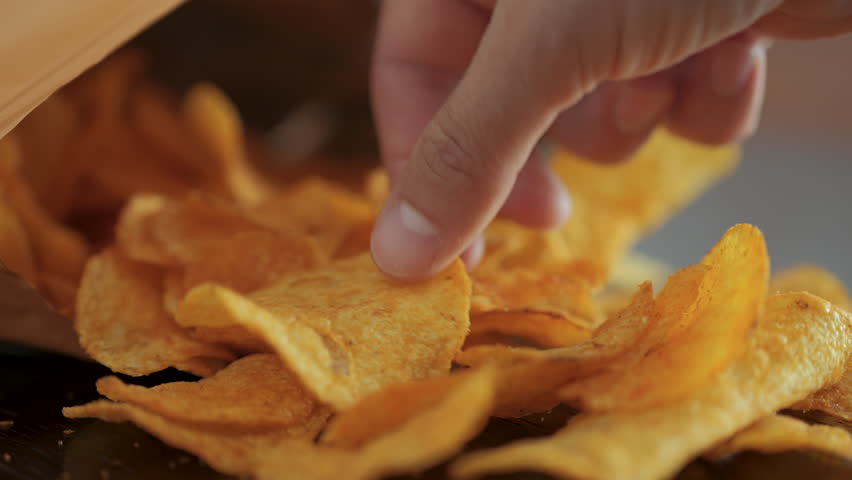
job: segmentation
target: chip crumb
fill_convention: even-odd
[[[70,435],[76,432],[72,429],[64,429],[62,433],[67,436],[68,435]]]
[[[133,442],[132,446],[135,448],[140,448],[140,443],[138,441],[134,441],[136,442]]]
[[[3,461],[6,463],[11,463],[12,459],[12,455],[10,453],[6,452],[4,452],[3,455]]]
[[[62,441],[61,439],[57,441],[57,445],[59,446],[63,446],[64,444],[63,439]]]
[[[4,420],[0,421],[0,430],[7,430],[13,427],[14,425],[14,421],[12,420]]]

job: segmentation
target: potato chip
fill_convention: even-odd
[[[475,275],[471,303],[471,316],[498,311],[531,312],[546,313],[561,317],[573,323],[584,324],[591,328],[596,327],[601,321],[592,296],[592,285],[587,281],[577,265],[556,266],[550,271],[515,269],[508,273],[497,273],[487,276]]]
[[[132,422],[169,445],[186,450],[198,456],[211,466],[221,472],[234,475],[251,475],[258,469],[258,465],[267,457],[290,455],[303,457],[309,455],[318,456],[314,454],[316,447],[309,442],[323,427],[329,415],[326,411],[318,412],[306,422],[292,427],[266,432],[247,432],[236,429],[206,428],[195,425],[174,421],[130,404],[99,400],[85,405],[63,408],[63,414],[69,418],[95,417],[110,422]]]
[[[97,382],[98,392],[114,401],[125,402],[166,418],[183,423],[207,427],[237,428],[241,431],[269,431],[301,423],[311,417],[320,406],[305,392],[291,372],[286,369],[275,354],[254,354],[237,360],[213,375],[195,382],[176,382],[163,384],[150,388],[125,384],[116,377],[104,377]]]
[[[317,244],[309,237],[294,233],[274,232],[258,230],[237,233],[221,238],[211,240],[200,247],[196,258],[188,262],[184,270],[183,285],[185,291],[203,283],[217,283],[240,293],[248,293],[270,285],[279,278],[287,274],[312,269],[326,262]]]
[[[215,198],[201,194],[192,194],[180,201],[168,199],[158,195],[138,195],[132,198],[122,213],[116,228],[117,244],[132,260],[168,267],[182,266],[200,258],[202,248],[211,241],[235,233],[258,231],[264,228],[251,220],[242,212],[230,205]]]
[[[841,308],[852,311],[852,300],[844,284],[830,272],[817,265],[801,264],[786,269],[771,277],[769,288],[770,292],[779,293],[806,291],[826,300]]]
[[[221,172],[221,181],[232,199],[242,205],[255,205],[262,201],[268,193],[268,187],[248,164],[242,136],[242,123],[236,108],[221,90],[211,84],[198,84],[190,89],[183,100],[183,114],[190,129],[206,148],[208,152],[216,161]]]
[[[600,165],[562,151],[553,161],[553,167],[572,195],[572,216],[561,230],[572,253],[572,258],[590,261],[603,273],[638,239],[639,235],[655,227],[733,169],[737,162],[737,152],[735,147],[708,147],[679,138],[663,129],[658,129],[638,152],[627,162],[617,165]]]
[[[546,270],[557,264],[571,261],[569,246],[565,242],[564,237],[557,231],[543,231],[530,229],[508,220],[497,219],[488,226],[484,233],[484,237],[486,244],[485,252],[482,260],[475,270],[475,275],[481,275],[485,276],[499,274],[513,269]]]
[[[320,400],[338,408],[344,408],[355,403],[362,395],[393,383],[431,377],[448,371],[453,357],[458,351],[468,330],[469,282],[461,262],[457,262],[432,280],[416,284],[403,284],[393,281],[377,269],[368,254],[335,262],[325,267],[284,277],[271,287],[243,296],[223,287],[207,284],[191,290],[179,308],[176,319],[184,327],[222,327],[239,325],[265,340]]]
[[[339,479],[342,473],[347,479],[358,480],[377,479],[392,475],[419,473],[455,454],[485,426],[494,398],[494,369],[486,368],[465,376],[454,384],[444,397],[434,405],[429,402],[421,410],[404,408],[412,417],[392,430],[380,431],[390,425],[380,424],[380,430],[366,436],[377,436],[360,448],[345,450],[335,450],[336,456],[318,454],[309,460],[290,458],[286,455],[270,455],[267,461],[260,469],[256,477],[261,480],[281,478],[281,472],[286,472],[295,478],[321,480]],[[370,410],[394,408],[393,406],[379,403],[372,406]],[[370,417],[377,417],[378,413],[370,412]],[[395,398],[391,395],[385,399]]]
[[[78,294],[76,308],[75,327],[79,335],[81,345],[91,357],[114,371],[136,376],[149,374],[172,366],[201,376],[208,376],[223,366],[224,362],[234,357],[225,349],[194,340],[171,320],[163,308],[160,273],[150,267],[128,260],[112,248],[90,258],[85,270]]]
[[[0,139],[0,200],[15,211],[31,242],[34,257],[38,270],[60,275],[76,281],[79,277],[88,253],[88,247],[81,236],[58,223],[39,204],[27,184],[23,182],[18,172],[20,154],[15,140],[11,136]]]
[[[825,425],[810,425],[800,420],[782,415],[769,415],[758,420],[714,448],[703,456],[713,459],[722,458],[747,450],[757,451],[765,453],[775,453],[793,450],[814,450],[852,460],[852,434],[842,428]]]
[[[37,276],[30,241],[24,228],[15,211],[0,200],[0,261],[8,268],[19,275],[32,286],[37,285]]]
[[[343,448],[352,449],[360,448],[375,438],[395,430],[417,413],[440,404],[459,382],[466,379],[470,372],[392,385],[367,395],[354,406],[342,412],[333,419],[321,437],[321,443]]]
[[[561,478],[586,479],[630,478],[639,480],[665,478],[673,474],[691,458],[757,420],[834,381],[837,370],[843,366],[852,352],[852,315],[808,294],[798,293],[773,296],[767,302],[765,316],[751,333],[746,346],[728,367],[685,397],[670,404],[638,412],[618,412],[585,415],[574,420],[554,436],[543,439],[519,441],[502,448],[470,454],[453,465],[451,471],[457,478],[469,478],[497,472],[530,471],[544,472]]]
[[[499,370],[497,403],[494,415],[502,417],[517,417],[550,409],[560,402],[555,390],[571,381],[588,376],[618,362],[619,358],[629,353],[629,349],[644,336],[655,316],[655,307],[651,285],[646,282],[640,288],[629,305],[620,313],[603,324],[590,340],[570,347],[548,350],[539,350],[524,348],[475,347],[462,352],[456,359],[457,363],[477,365],[498,362],[503,367]]]
[[[475,336],[493,332],[512,337],[519,337],[543,348],[555,348],[569,346],[582,342],[591,336],[593,329],[585,322],[578,322],[560,315],[547,312],[507,312],[496,311],[476,315],[471,317],[471,336]]]
[[[684,396],[705,382],[734,358],[744,343],[749,330],[756,322],[763,307],[767,287],[769,264],[762,233],[751,225],[738,225],[729,229],[702,261],[709,269],[702,279],[696,300],[679,306],[666,316],[674,321],[664,329],[665,338],[625,372],[617,372],[618,380],[615,384],[610,379],[599,383],[597,389],[591,389],[588,385],[568,387],[561,393],[564,399],[579,401],[585,411],[605,411],[614,409],[639,410],[671,401]],[[664,308],[670,302],[662,301],[657,304]]]
[[[819,391],[796,403],[789,408],[796,410],[808,411],[811,410],[819,410],[844,420],[848,422],[852,422],[852,366],[852,360],[846,364],[844,376],[839,381]]]
[[[459,376],[449,383],[452,389],[438,388],[445,394],[435,402],[424,402],[417,408],[404,408],[404,415],[395,414],[394,426],[390,430],[381,428],[367,434],[369,438],[366,444],[341,448],[316,445],[308,441],[321,427],[328,414],[321,412],[299,426],[266,432],[247,432],[239,430],[205,429],[197,425],[174,421],[130,404],[98,401],[82,406],[66,408],[62,412],[70,418],[95,417],[114,422],[131,421],[169,444],[196,454],[219,471],[236,475],[250,475],[261,480],[281,478],[284,473],[289,477],[311,480],[330,480],[339,478],[343,471],[347,479],[358,480],[376,479],[388,475],[420,472],[442,461],[462,448],[485,424],[494,399],[494,369],[483,369]],[[372,404],[372,409],[388,409],[387,404]],[[443,380],[428,385],[445,385]],[[370,411],[365,413],[375,418],[377,413]],[[409,387],[421,391],[422,387]]]
[[[277,194],[270,197],[251,211],[255,220],[275,229],[295,230],[309,235],[318,242],[322,251],[330,258],[343,248],[348,236],[356,229],[372,223],[374,216],[374,209],[365,199],[333,183],[315,177],[305,179]]]

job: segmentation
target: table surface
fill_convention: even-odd
[[[94,387],[95,380],[111,372],[101,366],[14,346],[0,345],[0,420],[13,420],[13,426],[0,432],[0,479],[29,480],[71,480],[106,479],[110,480],[177,479],[218,480],[230,478],[214,472],[192,455],[169,447],[131,424],[112,424],[95,420],[69,420],[61,416],[61,407],[87,402],[98,397]],[[746,480],[768,478],[779,480],[808,478],[813,479],[852,479],[852,464],[813,454],[799,453],[766,455],[747,452],[720,464],[699,460],[690,464],[676,478],[680,480],[740,479]],[[492,420],[481,435],[468,445],[468,450],[495,446],[513,439],[545,435],[562,426],[570,412],[558,409],[553,412],[511,421],[498,419]],[[178,372],[162,372],[144,379],[147,385],[192,378]],[[486,477],[493,479],[547,479],[542,474],[520,474]],[[442,466],[416,478],[423,480],[446,478]]]

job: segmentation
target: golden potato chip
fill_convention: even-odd
[[[835,305],[848,311],[852,311],[852,301],[844,284],[830,272],[817,265],[801,264],[786,269],[770,278],[769,292],[782,293],[804,291],[811,293],[830,302]]]
[[[502,417],[518,417],[552,408],[559,402],[556,390],[571,381],[591,375],[618,361],[620,357],[628,354],[632,346],[644,336],[655,316],[655,306],[651,284],[646,282],[640,288],[628,306],[621,312],[602,325],[590,340],[573,346],[549,350],[540,350],[525,348],[475,347],[464,351],[456,357],[456,363],[478,365],[496,362],[502,367],[499,371],[497,404],[494,415]]]
[[[206,427],[232,427],[244,431],[269,431],[305,422],[320,407],[303,389],[291,372],[287,370],[275,354],[254,354],[237,360],[213,375],[195,382],[176,382],[163,384],[150,388],[125,384],[116,377],[104,377],[97,382],[98,392],[114,401],[125,402],[142,408],[147,411],[178,422]]]
[[[202,342],[222,346],[238,355],[243,355],[253,353],[269,353],[274,351],[269,345],[261,336],[254,334],[241,326],[207,327],[202,326],[190,327],[186,329],[189,335],[193,338]]]
[[[88,247],[81,236],[55,221],[37,201],[27,184],[23,182],[18,172],[20,153],[14,139],[8,136],[0,139],[0,200],[15,211],[31,242],[34,257],[38,270],[63,276],[76,281],[79,277],[88,253]]]
[[[848,422],[852,422],[852,358],[845,366],[845,372],[840,381],[814,393],[806,398],[792,405],[791,409],[804,411],[813,410],[819,410],[844,420]]]
[[[308,234],[318,242],[322,251],[330,258],[335,256],[353,230],[373,221],[374,209],[365,199],[333,183],[314,177],[305,179],[277,194],[270,197],[251,211],[254,219],[276,230],[281,229],[294,230]]]
[[[474,271],[475,275],[487,276],[500,274],[510,270],[521,268],[531,270],[550,269],[553,265],[571,260],[569,247],[566,243],[564,237],[557,231],[543,231],[530,229],[508,220],[497,219],[488,226],[484,233],[484,237],[486,244],[485,252],[481,261]]]
[[[673,320],[664,330],[662,342],[653,347],[633,366],[628,367],[627,372],[618,373],[619,378],[616,384],[609,380],[598,383],[599,388],[569,386],[561,392],[564,399],[578,401],[585,411],[605,411],[614,409],[639,410],[674,400],[687,394],[705,382],[734,358],[744,343],[749,331],[757,321],[764,304],[768,280],[769,262],[762,234],[757,228],[749,225],[738,225],[729,229],[702,261],[709,269],[703,277],[694,302],[683,304],[672,302],[677,306],[666,317]],[[666,308],[668,301],[658,301],[659,308]]]
[[[264,480],[281,478],[281,472],[286,472],[294,478],[320,480],[338,479],[343,473],[347,479],[358,480],[376,479],[394,475],[419,473],[455,454],[485,426],[494,398],[494,369],[485,368],[465,376],[453,385],[449,392],[436,404],[427,401],[419,411],[403,407],[412,417],[392,430],[373,432],[376,437],[360,448],[328,451],[323,456],[320,450],[314,456],[305,458],[297,453],[288,455],[270,455],[257,474],[257,479]],[[386,409],[394,407],[384,404],[373,404],[371,409]],[[390,414],[395,416],[394,423],[400,418],[395,414]],[[298,455],[303,458],[287,458]],[[390,426],[382,423],[381,428]]]
[[[138,195],[132,198],[122,213],[116,228],[117,244],[133,260],[167,267],[182,266],[200,257],[202,247],[212,240],[236,233],[256,231],[264,228],[251,220],[242,212],[230,205],[215,198],[201,194],[192,194],[180,201],[168,199],[158,195]]]
[[[191,290],[179,308],[176,319],[184,327],[222,327],[239,325],[265,340],[320,400],[338,408],[344,408],[353,404],[363,395],[389,384],[435,376],[448,371],[453,357],[458,351],[468,330],[469,282],[461,262],[457,262],[432,280],[414,284],[401,284],[389,278],[377,269],[368,254],[334,262],[325,267],[284,277],[271,287],[243,296],[223,287],[207,284]]]
[[[461,376],[437,402],[426,402],[416,409],[405,408],[407,418],[396,417],[398,424],[391,430],[381,430],[370,434],[367,443],[349,448],[334,448],[310,443],[309,439],[320,430],[328,415],[321,411],[302,425],[268,432],[247,432],[239,430],[205,429],[197,425],[174,421],[130,404],[98,401],[86,405],[62,409],[68,418],[95,417],[114,422],[131,421],[169,444],[193,453],[221,472],[237,475],[249,475],[262,480],[282,478],[286,471],[286,476],[308,480],[334,480],[344,472],[347,479],[358,480],[378,479],[387,475],[421,472],[459,451],[485,424],[494,399],[494,369],[482,369]],[[373,404],[372,408],[387,409],[387,405]]]
[[[793,450],[814,450],[852,460],[852,434],[842,428],[825,425],[810,425],[800,420],[782,415],[769,415],[758,420],[703,455],[712,459],[727,457],[743,451],[750,450],[766,453],[774,453]]]
[[[114,371],[136,376],[149,374],[172,366],[201,376],[211,375],[233,357],[227,350],[195,340],[173,322],[162,307],[161,277],[156,270],[127,259],[112,248],[90,258],[85,270],[77,298],[75,324],[83,348],[91,357]]]
[[[309,237],[294,233],[274,232],[258,230],[237,233],[221,238],[211,240],[200,247],[196,258],[188,262],[184,270],[183,285],[185,291],[203,283],[216,283],[227,287],[240,293],[248,293],[270,285],[279,278],[287,274],[311,269],[322,264],[326,261],[315,242]]]
[[[243,143],[242,124],[236,108],[221,90],[211,84],[198,84],[190,89],[183,100],[183,114],[190,129],[204,145],[208,152],[216,161],[221,172],[221,181],[233,200],[242,205],[255,205],[262,201],[268,193],[268,187],[248,163]]]
[[[31,246],[26,232],[15,211],[0,200],[0,261],[8,268],[19,275],[32,286],[37,285],[37,276]]]
[[[591,336],[593,330],[586,322],[578,322],[560,315],[547,312],[509,312],[495,311],[471,316],[471,325],[470,336],[475,336],[493,332],[512,337],[519,337],[543,348],[555,348],[569,346],[582,342]]]
[[[510,273],[502,272],[487,276],[479,274],[474,276],[471,304],[471,316],[498,311],[532,312],[547,313],[564,318],[568,321],[596,328],[600,321],[600,316],[594,303],[592,286],[582,273],[578,273],[578,265],[556,266],[552,271],[521,269],[513,269]]]
[[[102,399],[85,405],[63,408],[63,414],[69,418],[95,417],[110,422],[131,422],[168,444],[195,454],[218,471],[234,475],[251,475],[257,471],[260,463],[269,457],[287,456],[322,458],[315,454],[316,448],[310,441],[324,426],[329,415],[328,411],[319,411],[312,417],[302,424],[267,432],[247,432],[236,429],[205,428],[172,420],[127,403],[113,403]]]
[[[178,108],[178,101],[170,96],[165,90],[151,83],[144,83],[131,92],[130,104],[129,127],[139,134],[142,140],[158,153],[160,158],[166,158],[173,162],[178,163],[182,169],[197,175],[197,179],[206,183],[211,181],[209,177],[221,177],[218,162],[205,151],[205,146],[195,139],[190,125],[186,122]],[[222,186],[213,184],[214,188]],[[223,195],[228,192],[221,191]]]
[[[603,361],[608,361],[624,351],[639,339],[646,329],[654,314],[653,288],[649,282],[644,282],[639,288],[627,306],[619,313],[599,327],[588,341],[570,347],[546,350],[497,346],[490,347],[486,346],[473,348],[459,352],[454,361],[463,365],[476,366],[494,362],[503,365],[514,365],[535,360],[547,360],[560,357],[572,360],[599,358]]]
[[[574,258],[592,262],[603,273],[638,239],[639,235],[655,227],[672,214],[684,206],[717,180],[735,167],[738,155],[735,147],[708,147],[679,138],[663,129],[658,129],[640,150],[627,162],[617,165],[600,165],[564,152],[557,155],[552,165],[572,195],[572,216],[561,230]]]
[[[718,443],[753,422],[801,398],[835,380],[836,371],[842,367],[852,352],[852,315],[806,293],[775,295],[767,301],[765,316],[751,333],[746,346],[728,367],[685,397],[672,403],[639,412],[618,412],[585,415],[574,420],[554,436],[543,439],[524,440],[493,450],[469,454],[451,467],[451,473],[457,478],[471,478],[490,473],[521,471],[543,472],[560,478],[587,479],[629,478],[638,480],[666,478],[673,474],[694,456]]]
[[[360,448],[377,437],[395,430],[417,413],[440,404],[458,383],[466,379],[470,372],[392,385],[367,395],[355,405],[337,415],[322,434],[321,443],[343,448],[352,449]]]

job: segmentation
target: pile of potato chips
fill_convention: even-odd
[[[144,57],[129,51],[116,55],[52,97],[0,144],[0,258],[72,318],[82,347],[94,359],[121,375],[141,376],[172,367],[200,376],[199,381],[166,383],[148,389],[110,376],[96,384],[106,399],[64,409],[64,415],[134,423],[169,444],[194,453],[220,472],[263,479],[368,479],[419,472],[446,461],[454,478],[475,478],[489,473],[535,471],[572,479],[658,479],[670,477],[694,457],[722,458],[740,451],[816,450],[852,460],[852,435],[840,426],[810,425],[778,410],[821,410],[845,422],[852,421],[852,304],[842,284],[820,267],[799,267],[771,277],[762,233],[750,224],[731,227],[701,261],[670,274],[652,262],[625,256],[633,243],[735,167],[737,149],[701,147],[660,131],[626,165],[600,166],[561,152],[553,164],[573,194],[574,216],[560,231],[536,232],[499,219],[486,231],[487,251],[482,264],[469,274],[458,260],[432,280],[411,284],[397,283],[376,270],[368,253],[370,227],[388,187],[382,171],[369,173],[361,192],[312,176],[281,187],[261,177],[253,167],[236,110],[216,87],[199,85],[177,100],[144,76]],[[549,410],[562,402],[582,412],[552,436],[511,442],[491,450],[461,453],[491,416],[516,417]],[[646,278],[657,277],[657,294]]]

